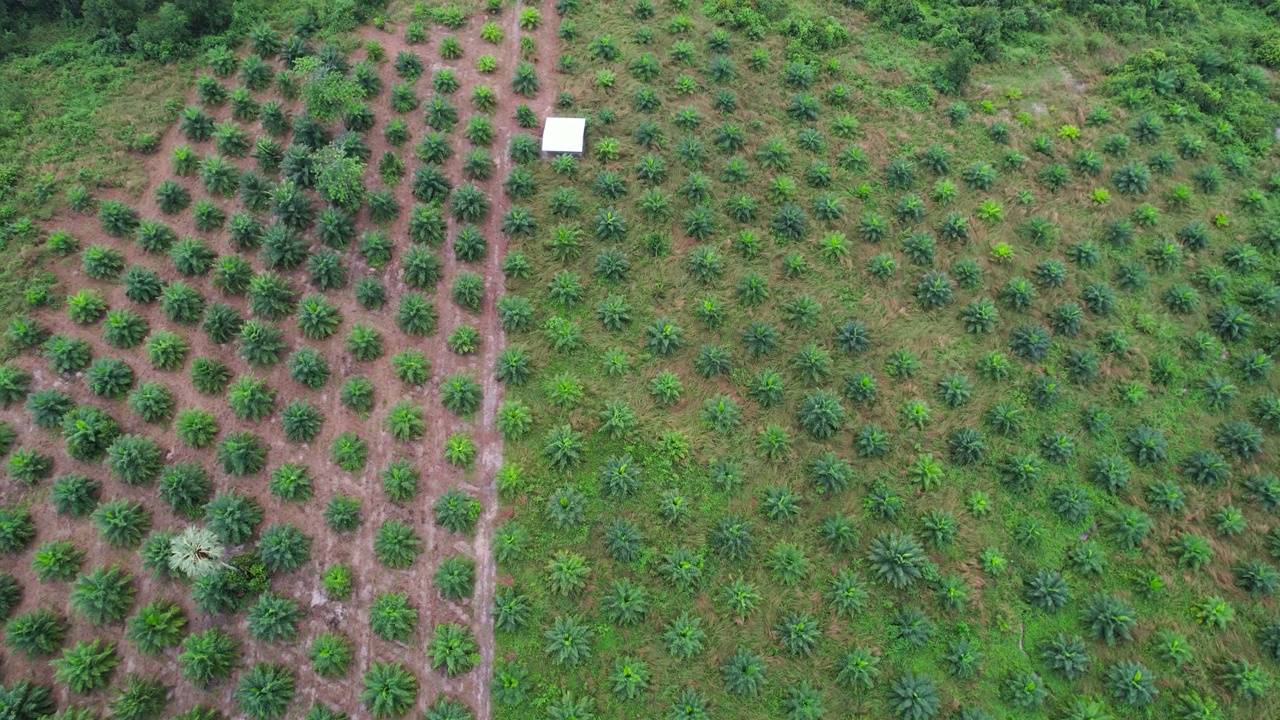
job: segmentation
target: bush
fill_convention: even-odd
[[[231,557],[224,566],[217,561],[225,553],[214,535],[207,530],[190,527],[173,540],[171,565],[180,573],[196,580],[192,595],[198,609],[211,614],[239,612],[251,596],[264,592],[269,588],[269,579],[264,568],[254,553],[247,553]]]

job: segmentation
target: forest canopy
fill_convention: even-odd
[[[191,56],[209,43],[242,36],[249,27],[271,14],[272,0],[0,0],[0,56],[19,50],[23,38],[34,25],[44,22],[67,21],[83,23],[93,30],[93,47],[108,54],[134,54],[150,60],[168,62]],[[308,0],[294,4],[302,6],[298,30],[315,32],[322,28],[337,31],[349,30],[368,20],[371,12],[385,7],[387,0]]]

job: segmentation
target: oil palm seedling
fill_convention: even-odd
[[[16,653],[21,652],[29,658],[46,657],[53,654],[63,645],[68,628],[65,618],[46,608],[39,608],[19,614],[10,619],[5,626],[5,644]]]
[[[380,563],[391,569],[403,569],[411,566],[422,550],[422,541],[412,526],[401,520],[392,519],[384,522],[376,532],[374,545],[375,555]]]
[[[246,616],[249,633],[253,639],[264,642],[291,641],[296,637],[298,623],[304,614],[296,602],[270,592],[262,594],[256,602],[249,606]]]
[[[403,641],[409,638],[416,629],[419,616],[417,611],[410,603],[407,595],[396,593],[382,593],[377,595],[371,607],[369,624],[372,631],[382,639],[395,642]]]
[[[243,674],[237,684],[234,694],[238,709],[248,717],[258,720],[264,720],[281,717],[292,702],[296,694],[295,679],[292,671],[280,664],[268,663],[257,663]]]
[[[449,677],[468,671],[479,662],[479,649],[474,637],[468,628],[455,624],[445,623],[436,626],[426,652],[432,668],[439,668]]]
[[[123,499],[112,499],[100,503],[90,516],[91,521],[104,541],[110,546],[131,548],[138,546],[151,524],[151,514],[141,504]]]

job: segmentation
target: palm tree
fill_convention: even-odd
[[[194,580],[209,576],[223,568],[234,569],[224,561],[225,548],[219,541],[215,533],[208,529],[194,526],[189,526],[171,542],[170,567]]]

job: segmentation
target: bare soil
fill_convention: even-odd
[[[280,322],[288,347],[313,346],[328,358],[333,375],[326,386],[314,392],[291,380],[284,362],[268,369],[252,369],[235,355],[235,344],[216,346],[196,327],[174,327],[157,303],[146,307],[126,300],[122,285],[87,279],[74,256],[53,269],[67,294],[88,286],[102,293],[112,308],[130,308],[147,319],[153,329],[176,329],[192,344],[186,367],[178,373],[152,370],[141,347],[121,352],[106,345],[97,326],[74,326],[60,309],[45,309],[33,314],[47,329],[83,337],[93,345],[94,357],[121,357],[132,366],[138,383],[155,380],[173,392],[178,411],[199,406],[217,416],[222,437],[241,430],[253,431],[269,445],[266,471],[245,479],[221,474],[213,447],[194,451],[181,445],[172,426],[147,425],[126,409],[125,402],[92,397],[81,378],[57,376],[36,353],[26,353],[14,362],[34,375],[33,389],[56,387],[72,394],[76,402],[101,406],[118,420],[124,432],[148,434],[166,448],[166,463],[198,462],[209,471],[217,491],[235,489],[255,497],[265,510],[264,524],[292,522],[314,540],[308,564],[273,580],[273,591],[297,600],[306,612],[295,642],[270,644],[250,640],[242,615],[209,617],[196,611],[184,584],[146,575],[135,550],[106,547],[88,520],[56,515],[48,498],[48,480],[29,490],[12,481],[0,482],[0,503],[28,503],[39,533],[27,553],[0,558],[0,568],[17,576],[25,590],[16,614],[40,607],[54,608],[72,619],[67,645],[97,637],[115,642],[122,658],[115,677],[135,672],[157,677],[173,688],[169,711],[175,714],[198,703],[219,707],[235,718],[235,677],[203,691],[182,678],[173,648],[157,656],[141,656],[123,637],[123,624],[92,628],[67,607],[68,583],[39,583],[28,566],[35,547],[49,540],[69,539],[86,552],[83,570],[119,564],[135,575],[136,608],[161,598],[177,602],[187,611],[189,632],[220,626],[243,641],[242,669],[266,661],[287,664],[297,675],[297,697],[288,716],[300,717],[317,701],[359,717],[368,715],[358,701],[364,673],[374,661],[400,661],[415,672],[420,684],[417,712],[443,694],[465,699],[481,720],[491,717],[488,686],[495,661],[491,609],[497,579],[490,542],[501,517],[493,477],[502,464],[502,444],[493,422],[503,394],[491,371],[504,340],[494,304],[504,288],[500,264],[507,248],[500,221],[508,206],[501,185],[510,167],[505,148],[517,128],[514,109],[523,102],[544,118],[554,99],[555,30],[548,21],[533,34],[542,89],[535,99],[520,98],[510,91],[509,79],[520,59],[518,13],[510,8],[501,17],[509,27],[501,47],[480,41],[481,15],[456,31],[432,28],[428,43],[409,46],[395,33],[366,29],[361,38],[380,42],[390,59],[403,50],[418,54],[429,67],[438,63],[440,38],[453,34],[464,44],[465,56],[453,65],[463,86],[454,96],[462,115],[468,114],[470,89],[483,82],[498,92],[493,153],[498,167],[490,180],[480,183],[494,206],[483,228],[490,252],[473,270],[486,277],[486,295],[480,313],[467,313],[448,299],[448,287],[463,267],[447,244],[439,250],[445,272],[434,298],[439,317],[439,332],[422,340],[399,332],[392,316],[405,287],[395,261],[379,271],[366,266],[352,247],[345,256],[353,280],[374,274],[387,286],[387,303],[380,312],[364,311],[348,289],[325,294],[343,311],[342,329],[326,341],[304,340],[289,318]],[[312,445],[287,444],[275,417],[255,423],[236,419],[223,398],[197,394],[188,378],[192,358],[217,358],[238,373],[255,373],[278,391],[277,408],[298,397],[320,408],[327,419]],[[111,477],[104,465],[78,462],[66,456],[60,434],[35,427],[19,404],[0,410],[0,417],[20,430],[15,447],[30,448],[55,458],[54,474],[82,473],[103,483],[102,499],[125,498],[141,502],[152,512],[152,529],[181,529],[190,523],[157,498],[154,487],[129,487]],[[214,153],[212,143],[189,143],[175,125],[165,133],[160,151],[145,160],[148,182],[137,198],[107,192],[134,205],[143,217],[167,222],[179,236],[204,236],[219,254],[235,253],[225,232],[197,233],[189,210],[165,217],[155,203],[154,188],[170,178],[188,188],[194,201],[212,199],[230,214],[242,209],[237,201],[209,196],[197,179],[171,176],[172,149],[190,144],[202,154]],[[55,219],[48,228],[71,231],[85,247],[104,243],[125,253],[126,263],[154,268],[166,282],[182,279],[201,290],[207,300],[228,303],[250,318],[246,298],[222,296],[203,278],[182,278],[164,257],[147,255],[129,239],[108,238],[91,215]],[[436,623],[470,624],[481,647],[481,662],[476,669],[451,679],[431,669],[423,652]],[[419,612],[418,629],[406,643],[386,643],[368,629],[368,611],[377,593],[406,592]],[[410,569],[393,571],[378,564],[372,550],[375,530],[390,517],[410,521],[424,540],[424,552]],[[356,643],[356,660],[347,676],[335,680],[315,676],[306,655],[311,639],[324,632],[340,632]],[[431,504],[450,487],[459,487],[481,500],[483,512],[473,536],[453,535],[435,524]],[[457,552],[475,559],[478,577],[473,597],[466,603],[445,602],[431,586],[437,560]],[[438,397],[438,380],[461,370],[483,383],[483,406],[473,419],[461,419],[444,411]],[[379,471],[397,457],[410,459],[423,474],[419,495],[405,507],[392,504],[380,487]],[[271,470],[292,461],[310,467],[316,495],[304,504],[280,501],[266,490]],[[388,407],[404,398],[428,410],[427,435],[408,444],[395,441],[382,425]],[[390,88],[398,82],[390,62],[383,65],[384,91],[373,105],[378,124],[365,137],[372,150],[367,186],[380,187],[375,162],[389,147],[381,133],[382,123],[397,115],[389,106]],[[363,500],[363,524],[352,536],[338,536],[324,526],[320,511],[338,492]],[[421,388],[406,388],[393,374],[388,358],[414,346],[433,362],[433,378]],[[344,348],[344,335],[357,321],[374,326],[384,334],[384,357],[372,362],[354,362]],[[365,470],[347,474],[331,462],[328,450],[335,435],[352,430],[369,443]],[[0,683],[22,678],[52,684],[48,658],[29,659],[0,647]],[[376,408],[363,418],[339,403],[340,388],[351,375],[366,375],[376,387]],[[357,590],[348,602],[329,601],[319,589],[323,569],[340,561],[353,566]],[[448,464],[443,457],[444,438],[457,431],[470,431],[478,449],[476,464],[465,472]],[[456,356],[445,347],[447,333],[463,322],[478,327],[485,341],[479,354]],[[407,179],[394,189],[402,209],[400,218],[382,229],[397,242],[397,255],[408,245],[408,218],[414,202]],[[424,130],[420,111],[407,115],[414,137],[398,151],[412,172],[411,149]],[[76,697],[57,686],[59,704],[105,705],[108,692]],[[475,58],[485,51],[498,57],[499,72],[484,77],[474,69]],[[285,273],[302,295],[312,291],[302,269]],[[460,152],[446,166],[456,185],[461,184]],[[231,118],[227,107],[211,110],[220,122]],[[429,72],[418,84],[419,95],[429,94]],[[259,272],[264,269],[258,257],[247,257]],[[252,159],[239,159],[241,170],[253,167]],[[461,122],[453,140],[462,147]],[[371,225],[362,215],[358,232]]]

